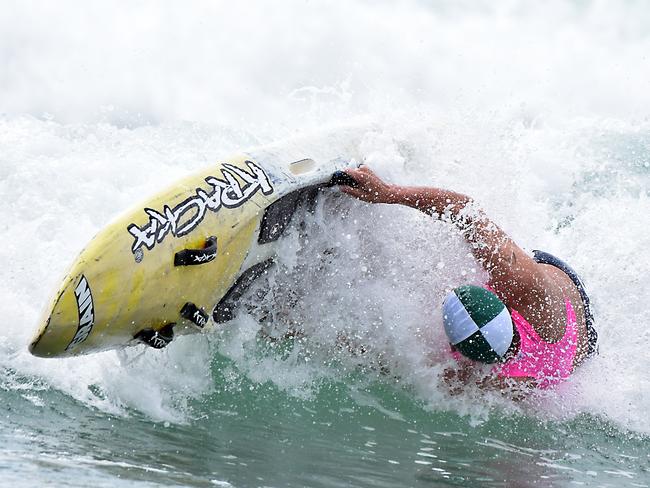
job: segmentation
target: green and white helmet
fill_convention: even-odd
[[[492,292],[484,288],[472,285],[466,285],[454,289],[445,299],[443,306],[443,319],[445,331],[450,342],[462,355],[470,359],[486,363],[494,363],[502,359],[510,347],[513,337],[513,324],[510,314],[502,301]]]

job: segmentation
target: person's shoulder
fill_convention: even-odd
[[[530,255],[512,241],[501,250],[501,255],[497,265],[491,271],[491,285],[502,300],[511,308],[515,308],[531,301],[545,300],[552,281],[551,277],[546,269],[538,264]]]

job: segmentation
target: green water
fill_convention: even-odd
[[[270,384],[256,385],[239,376],[236,383],[219,376],[229,367],[228,361],[218,357],[213,361],[214,391],[184,406],[185,422],[155,422],[132,410],[123,415],[111,415],[80,403],[47,386],[4,370],[4,377],[12,377],[13,388],[4,387],[0,394],[5,409],[0,429],[0,476],[13,486],[233,486],[237,487],[452,486],[647,486],[650,482],[650,451],[647,437],[625,432],[608,423],[586,414],[565,422],[536,420],[523,415],[507,417],[495,409],[484,423],[452,412],[432,411],[397,386],[378,381],[362,387],[343,384],[322,384],[311,399],[300,399],[286,394]]]

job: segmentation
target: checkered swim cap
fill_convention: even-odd
[[[455,289],[446,297],[443,306],[443,319],[445,331],[450,342],[461,354],[470,359],[487,363],[494,363],[498,361],[504,356],[511,344],[513,337],[513,324],[509,313],[503,302],[492,292],[480,287],[472,285],[466,285]]]

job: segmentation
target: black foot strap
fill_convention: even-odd
[[[153,329],[144,329],[137,333],[134,338],[151,347],[157,349],[161,349],[167,346],[172,341],[174,336],[173,327],[175,324],[172,323],[165,326],[157,331]]]
[[[190,321],[195,324],[198,328],[203,329],[208,322],[209,316],[206,312],[199,308],[193,303],[187,302],[180,311],[180,315],[184,318]]]
[[[203,249],[185,249],[176,253],[174,257],[174,266],[188,266],[199,265],[213,261],[217,255],[217,239],[214,235],[207,238]]]

